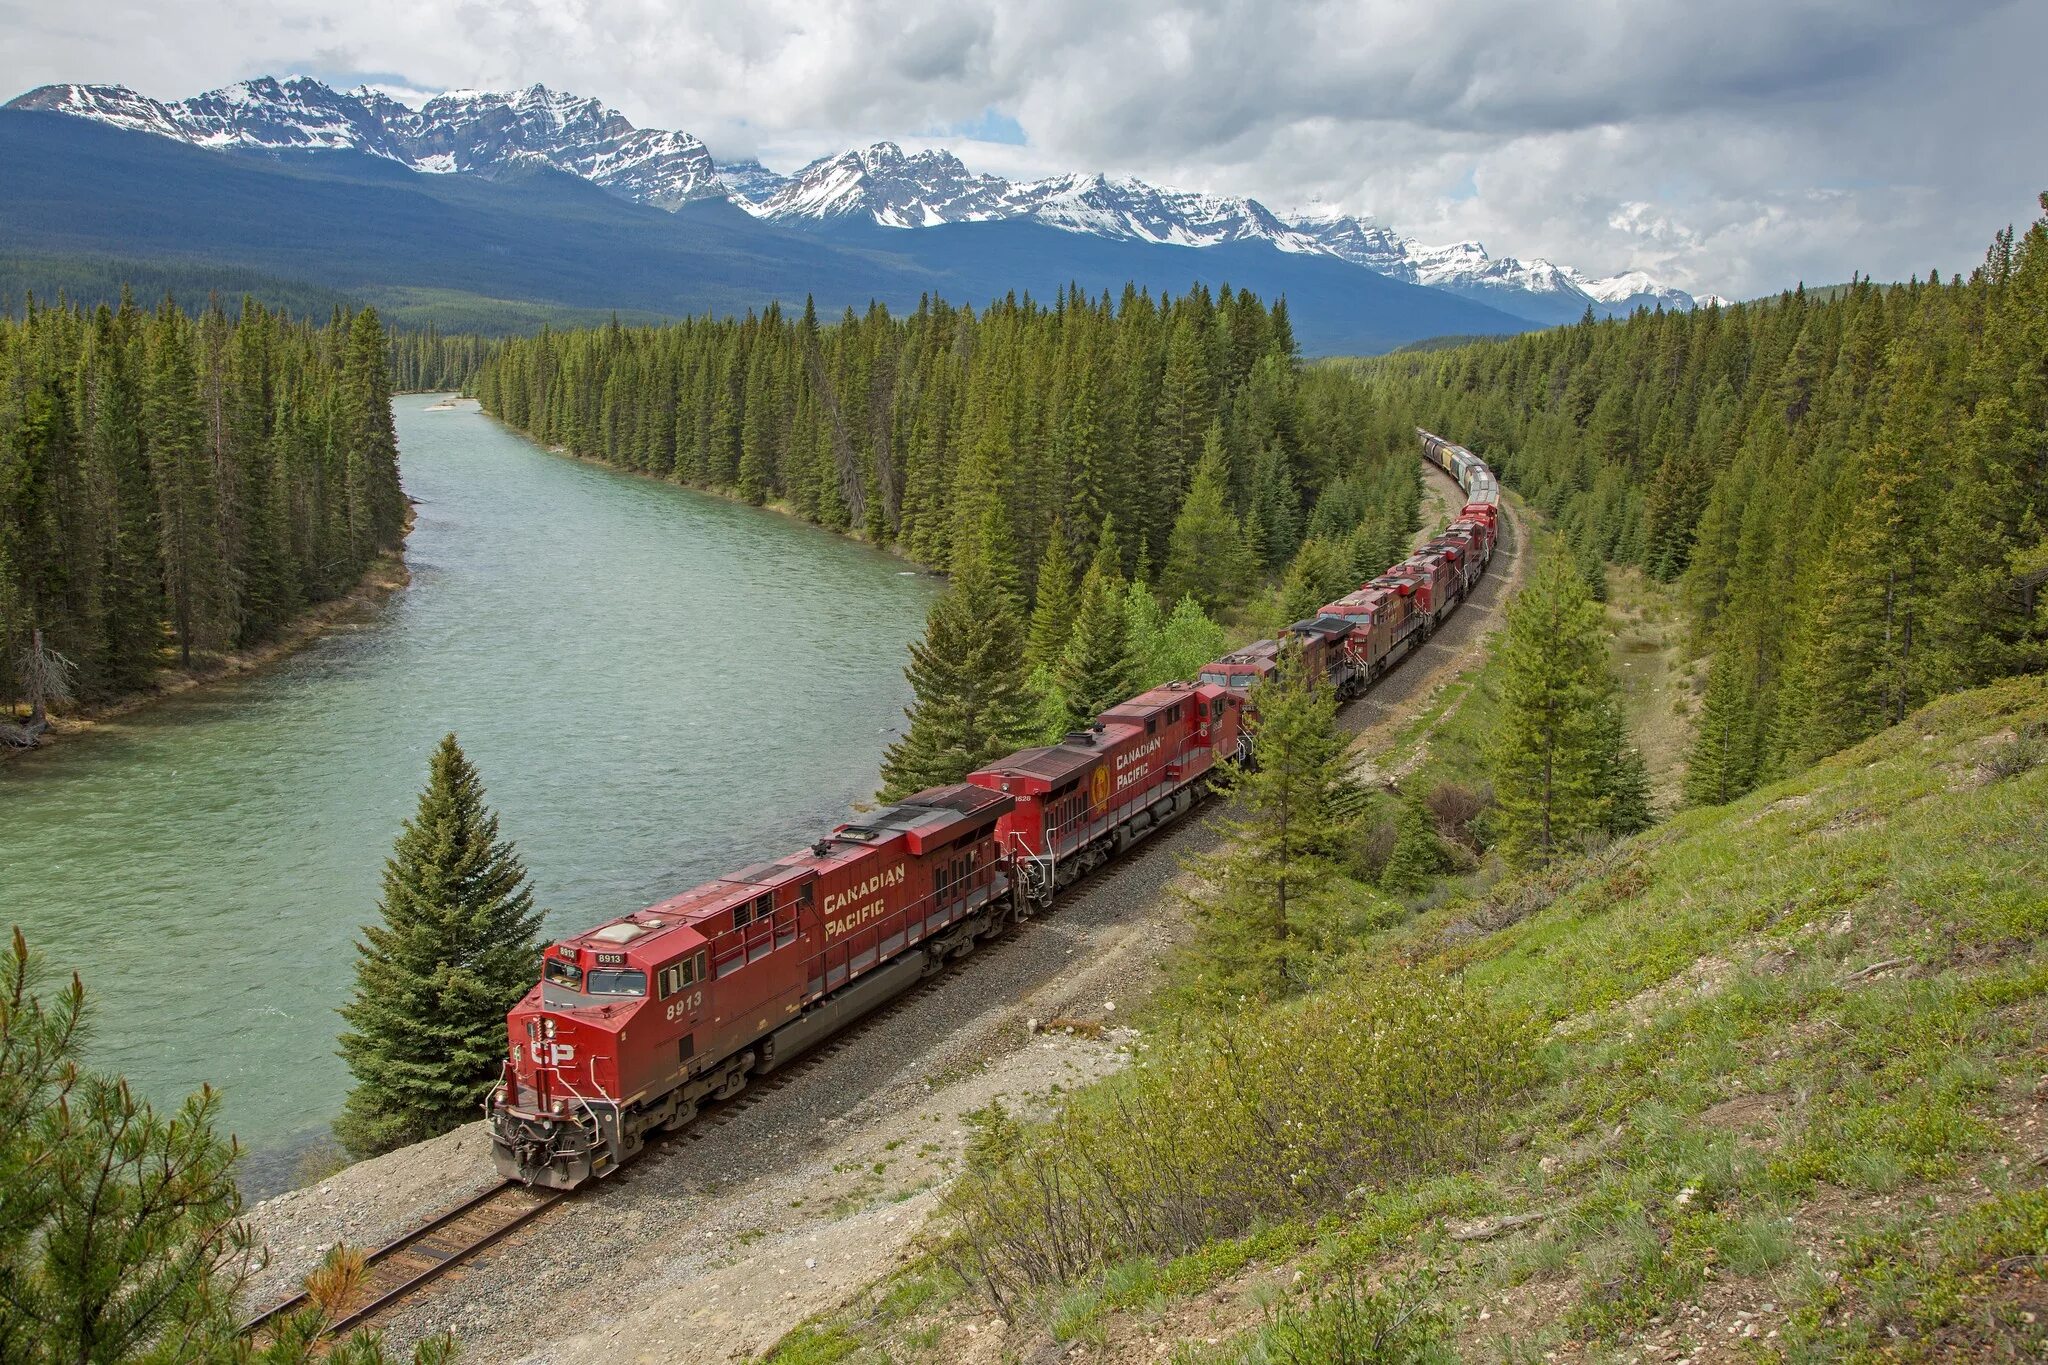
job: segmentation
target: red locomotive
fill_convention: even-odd
[[[1202,668],[1196,683],[1167,683],[1120,704],[1056,744],[1024,750],[969,774],[963,783],[923,791],[830,833],[803,852],[741,870],[549,946],[538,983],[509,1011],[509,1055],[488,1106],[495,1164],[508,1177],[565,1189],[609,1174],[638,1152],[653,1131],[687,1126],[705,1102],[728,1098],[1024,917],[1049,907],[1057,893],[1200,803],[1222,767],[1253,757],[1253,689],[1276,670],[1284,648],[1297,649],[1309,676],[1350,699],[1416,647],[1477,583],[1497,539],[1497,482],[1479,458],[1422,431],[1426,456],[1457,478],[1471,499],[1449,530],[1397,566],[1287,631],[1287,641],[1261,640]]]

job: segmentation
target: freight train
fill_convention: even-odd
[[[1200,804],[1226,766],[1255,762],[1257,687],[1294,651],[1308,675],[1350,700],[1419,647],[1479,582],[1498,539],[1498,482],[1477,455],[1419,429],[1424,457],[1457,480],[1468,500],[1448,529],[1401,562],[1282,633],[1206,664],[1194,681],[1167,683],[1117,705],[1055,744],[1020,751],[967,775],[962,783],[922,791],[830,832],[803,851],[739,870],[546,947],[536,984],[508,1013],[509,1053],[487,1104],[494,1162],[505,1177],[565,1189],[614,1173],[657,1132],[686,1127],[705,1104],[730,1097],[1021,920],[1049,909],[1060,892]]]

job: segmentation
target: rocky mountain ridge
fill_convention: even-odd
[[[1664,286],[1639,270],[1599,279],[1548,261],[1492,257],[1478,241],[1431,247],[1366,218],[1316,209],[1279,214],[1254,199],[1164,188],[1135,178],[1076,173],[1020,183],[972,171],[951,152],[939,149],[908,154],[890,141],[821,158],[786,176],[752,161],[717,163],[704,143],[687,132],[639,128],[600,101],[535,86],[511,92],[449,91],[414,108],[367,86],[344,92],[302,76],[252,79],[180,101],[161,102],[119,85],[51,85],[20,95],[8,107],[66,114],[209,148],[263,151],[353,150],[395,161],[423,173],[494,174],[538,163],[574,175],[623,198],[671,211],[696,201],[725,199],[758,218],[799,229],[868,224],[910,230],[960,223],[1024,220],[1108,240],[1198,248],[1241,242],[1266,243],[1278,251],[1332,257],[1408,283],[1461,295],[1539,322],[1569,321],[1588,308],[1605,316],[1644,307],[1690,308],[1721,300]]]

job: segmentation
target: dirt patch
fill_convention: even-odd
[[[1729,1098],[1709,1107],[1698,1116],[1700,1124],[1732,1130],[1747,1143],[1765,1149],[1775,1149],[1787,1131],[1787,1115],[1794,1102],[1788,1092],[1747,1092]]]
[[[698,1217],[672,1222],[606,1279],[601,1311],[585,1315],[578,1329],[550,1339],[545,1325],[522,1341],[465,1342],[465,1360],[520,1360],[551,1365],[610,1362],[713,1362],[759,1354],[804,1318],[839,1305],[909,1256],[915,1238],[939,1205],[943,1184],[955,1175],[970,1126],[966,1115],[997,1100],[1024,1114],[1043,1113],[1053,1095],[1111,1073],[1127,1062],[1130,1032],[1117,1030],[1098,1040],[1062,1035],[1042,1035],[898,1113],[848,1132],[826,1155],[701,1202]]]

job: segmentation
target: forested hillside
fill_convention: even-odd
[[[1662,313],[1363,363],[1380,405],[1469,444],[1562,527],[1583,559],[1627,562],[1681,586],[1698,638],[1714,656],[1686,785],[1692,800],[1723,801],[1891,724],[1934,695],[2044,666],[2048,627],[2042,590],[2048,568],[2048,221],[2020,235],[2002,231],[1972,276],[1883,287],[1861,281],[1824,299],[1796,292],[1756,303],[1689,314]]]
[[[1058,526],[1072,564],[1087,564],[1106,522],[1115,525],[1121,572],[1155,577],[1168,566],[1174,529],[1207,454],[1225,495],[1214,515],[1236,520],[1254,566],[1275,571],[1288,563],[1310,528],[1342,540],[1382,503],[1356,483],[1380,457],[1412,449],[1413,434],[1373,405],[1352,375],[1299,367],[1285,303],[1268,307],[1249,294],[1197,291],[1164,301],[1128,288],[1119,302],[1065,291],[1049,306],[1011,298],[982,313],[930,300],[902,319],[877,306],[824,326],[810,309],[794,318],[773,307],[743,320],[707,318],[655,329],[608,328],[509,340],[483,362],[473,388],[488,410],[543,441],[616,465],[788,507],[801,517],[897,546],[918,562],[946,569],[992,500],[1004,510],[1025,592]],[[1401,484],[1413,487],[1413,460],[1405,461]]]
[[[317,326],[246,303],[234,321],[216,304],[194,318],[167,300],[156,310],[34,306],[21,320],[0,319],[0,699],[11,699],[66,682],[80,699],[97,700],[147,686],[162,665],[260,643],[307,605],[346,593],[378,553],[399,543],[405,519],[390,410],[387,341],[376,314],[367,310]]]

